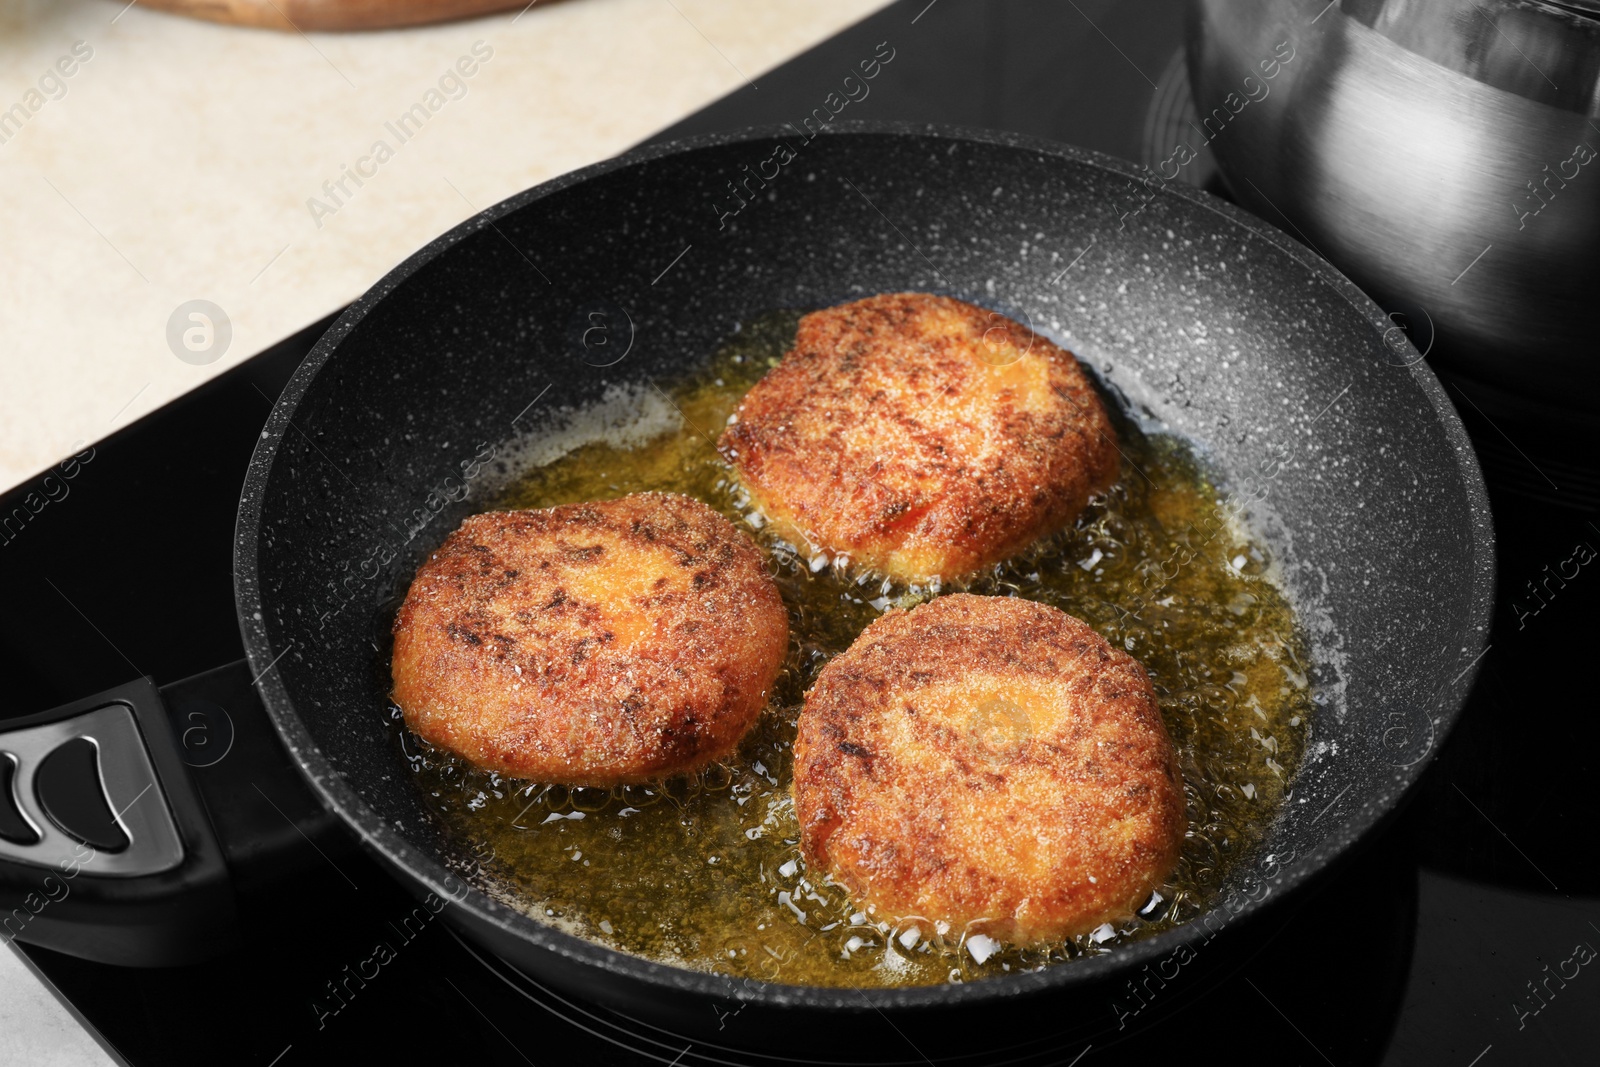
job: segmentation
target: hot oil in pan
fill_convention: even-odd
[[[497,507],[543,507],[646,490],[678,491],[704,499],[750,531],[769,553],[790,616],[792,646],[772,702],[734,759],[692,778],[608,791],[528,784],[478,770],[406,733],[402,741],[425,798],[453,832],[490,845],[498,859],[490,892],[529,913],[612,947],[656,960],[736,975],[808,985],[908,985],[970,980],[1100,953],[1199,915],[1275,818],[1307,740],[1312,708],[1301,636],[1289,605],[1270,577],[1267,549],[1225,519],[1203,465],[1183,440],[1144,433],[1122,420],[1123,477],[1075,527],[965,587],[973,593],[1022,595],[1077,615],[1138,658],[1152,675],[1186,780],[1189,828],[1177,871],[1139,917],[1064,943],[1000,948],[925,918],[874,915],[857,910],[844,890],[804,865],[790,791],[792,743],[804,693],[822,666],[892,603],[907,606],[938,591],[851,578],[775,545],[744,518],[739,497],[711,443],[743,395],[791,345],[799,313],[776,313],[758,318],[718,352],[706,372],[673,391],[688,426],[636,448],[589,444],[528,475],[492,504]],[[1117,610],[1143,602],[1137,619]],[[989,740],[1004,748],[1004,723]]]

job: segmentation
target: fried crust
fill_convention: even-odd
[[[419,569],[394,623],[393,696],[412,732],[483,767],[535,781],[597,786],[646,781],[696,769],[731,752],[763,709],[788,645],[787,611],[756,547],[713,509],[682,494],[640,493],[609,501],[473,515]]]
[[[1134,658],[1111,646],[1084,623],[1059,610],[1022,599],[954,594],[878,618],[845,652],[826,665],[806,699],[795,745],[794,797],[807,864],[826,870],[882,918],[919,917],[974,928],[999,939],[1025,943],[1070,937],[1133,914],[1174,869],[1186,826],[1183,780],[1147,674]]]
[[[1077,519],[1091,495],[1108,487],[1118,475],[1119,459],[1114,429],[1086,374],[1070,353],[1004,316],[951,298],[912,293],[879,295],[803,316],[793,348],[744,398],[718,445],[744,488],[781,535],[798,544],[848,556],[854,563],[902,580],[963,577],[1014,554]]]

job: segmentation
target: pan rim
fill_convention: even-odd
[[[247,468],[236,521],[234,573],[236,610],[247,657],[273,726],[321,802],[337,814],[372,852],[414,884],[459,904],[478,926],[616,976],[699,996],[856,1013],[970,1005],[1096,983],[1210,938],[1198,919],[1104,955],[1038,971],[970,983],[904,987],[828,987],[733,979],[629,955],[544,924],[470,886],[462,895],[459,881],[433,856],[411,844],[372,809],[320,750],[273,665],[283,652],[269,640],[260,595],[257,540],[263,499],[280,443],[301,401],[344,340],[391,291],[449,249],[504,216],[570,187],[647,162],[713,147],[772,140],[792,132],[788,126],[760,126],[645,145],[533,186],[463,220],[400,262],[345,309],[305,357],[274,404]],[[1471,518],[1469,588],[1468,651],[1481,654],[1487,644],[1495,581],[1494,543],[1487,490],[1470,440],[1456,410],[1431,369],[1420,359],[1393,370],[1408,373],[1428,401],[1454,455]],[[835,123],[826,136],[900,137],[974,143],[1031,152],[1140,182],[1148,177],[1136,164],[1101,153],[1028,135],[939,124],[860,121]],[[1229,924],[1258,913],[1264,905],[1314,877],[1370,834],[1376,824],[1402,805],[1439,749],[1437,742],[1428,757],[1396,772],[1397,788],[1386,803],[1362,806],[1333,827],[1315,847],[1263,883],[1271,888],[1230,914]],[[1393,324],[1380,307],[1328,262],[1264,220],[1200,190],[1166,181],[1155,195],[1176,196],[1269,244],[1351,305],[1380,335]],[[1441,743],[1458,720],[1481,663],[1480,654],[1445,690],[1437,737]]]

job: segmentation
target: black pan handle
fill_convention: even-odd
[[[0,723],[0,941],[13,939],[104,963],[132,966],[168,966],[197,962],[226,951],[237,942],[239,900],[276,890],[319,857],[312,845],[348,848],[337,820],[311,793],[272,729],[243,660],[162,688],[143,678],[43,713]]]

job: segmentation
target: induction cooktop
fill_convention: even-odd
[[[666,1027],[570,998],[436,924],[408,922],[416,903],[341,831],[284,813],[282,832],[304,837],[286,875],[241,897],[238,944],[206,964],[162,969],[121,969],[18,943],[27,962],[118,1061],[134,1065],[325,1063],[690,1065],[812,1063],[899,1064],[1079,1064],[1167,1061],[1202,1053],[1301,1065],[1591,1063],[1600,1044],[1600,867],[1590,855],[1600,808],[1594,788],[1600,731],[1586,669],[1597,635],[1600,571],[1590,566],[1600,529],[1571,425],[1449,376],[1447,352],[1433,352],[1483,460],[1495,513],[1501,591],[1490,646],[1464,717],[1406,806],[1352,857],[1245,929],[1229,930],[1215,966],[1201,974],[1148,975],[1074,997],[1098,999],[1104,1023],[1063,1028],[1045,1003],[1035,1024],[953,1044],[933,1024],[909,1033],[893,1023],[834,1047],[821,1035],[796,1035],[791,1052],[744,1052],[737,1004],[713,1005],[712,1039],[703,1019]],[[8,686],[0,717],[22,717],[148,675],[174,708],[222,695],[254,708],[234,615],[231,573],[233,518],[246,465],[274,398],[331,319],[307,328],[85,451],[69,487],[0,543],[0,661]],[[1186,118],[1182,0],[914,1],[895,4],[659,135],[657,139],[785,121],[806,113],[859,56],[888,41],[897,56],[851,117],[997,128],[1048,137],[1155,165]],[[1203,150],[1183,178],[1225,197],[1227,187]],[[37,478],[0,500],[0,515],[22,504]]]

